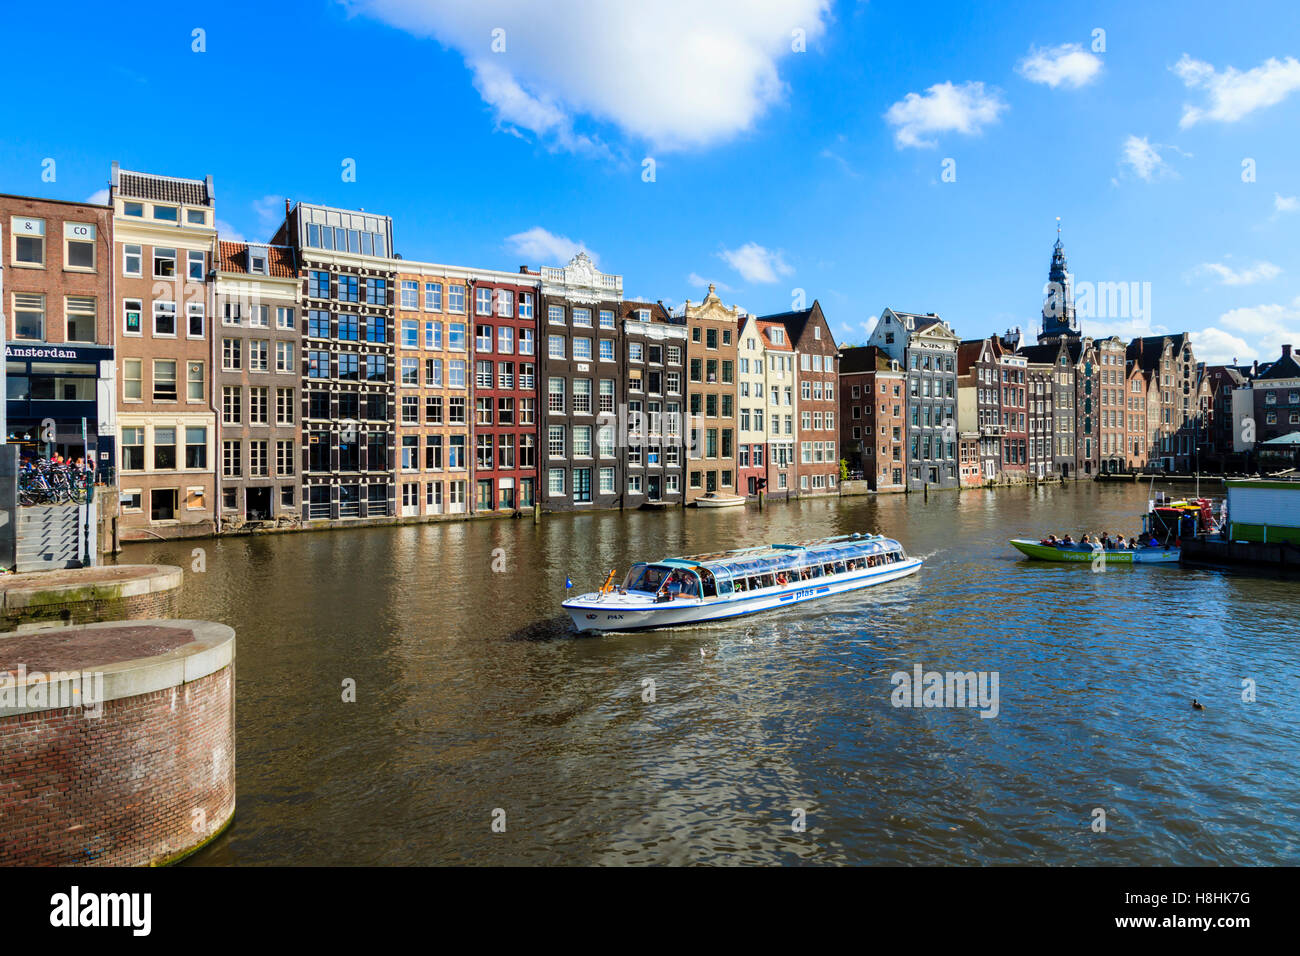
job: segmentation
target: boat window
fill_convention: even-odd
[[[717,584],[717,590],[719,595],[726,595],[731,594],[733,590],[731,577],[729,571],[723,567],[718,567],[713,569]]]
[[[834,567],[835,573],[840,574],[845,573],[846,569],[844,560],[836,560]]]
[[[748,590],[753,591],[758,589],[762,586],[759,577],[750,577],[748,580]]]
[[[768,588],[775,586],[775,580],[773,574],[768,573],[761,576],[762,586]]]
[[[627,590],[651,593],[656,593],[663,585],[671,569],[660,566],[649,566],[641,565],[641,574],[627,585]],[[631,571],[628,576],[631,578]]]
[[[697,572],[698,576],[702,582],[703,588],[703,597],[715,597],[717,593],[715,578],[709,570],[701,567]]]
[[[623,585],[623,590],[631,590],[640,577],[647,565],[644,563],[639,563],[631,566],[625,578]]]

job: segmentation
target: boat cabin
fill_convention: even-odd
[[[904,560],[902,546],[896,541],[879,536],[852,535],[792,545],[779,545],[633,565],[626,577],[621,590],[655,595],[656,601],[669,601],[679,598],[709,599],[785,587],[841,575],[854,574],[879,566]]]

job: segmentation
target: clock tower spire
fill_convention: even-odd
[[[1040,342],[1065,337],[1076,338],[1080,336],[1071,287],[1072,283],[1061,238],[1060,217],[1057,217],[1057,238],[1054,245],[1042,312],[1042,326],[1039,338]]]

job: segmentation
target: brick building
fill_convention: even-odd
[[[300,496],[298,485],[302,370],[300,365],[302,336],[299,331],[298,268],[291,247],[241,242],[218,242],[213,333],[218,358],[214,375],[221,449],[218,479],[221,528],[237,528],[249,522],[299,521]]]
[[[628,355],[618,318],[622,303],[622,276],[601,273],[585,253],[578,253],[564,268],[541,268],[541,312],[538,318],[540,367],[539,392],[545,395],[545,407],[540,410],[541,500],[546,510],[557,511],[620,507],[624,502],[625,458],[618,446],[620,423],[618,408],[619,383],[628,373]]]
[[[1127,459],[1126,450],[1126,387],[1127,375],[1124,343],[1117,337],[1112,337],[1094,341],[1094,352],[1097,364],[1095,372],[1095,395],[1099,472],[1112,473],[1126,470]]]
[[[873,346],[843,348],[839,363],[840,444],[851,475],[859,471],[872,490],[879,492],[905,491],[906,374],[897,361]]]
[[[475,513],[498,511],[509,513],[532,508],[537,501],[537,410],[538,396],[535,347],[538,325],[537,306],[541,280],[524,273],[497,273],[481,270],[470,274],[469,287],[474,312],[473,361],[471,437]],[[405,367],[411,360],[403,360],[402,384],[418,387],[418,369],[408,376]]]
[[[960,482],[958,473],[956,364],[959,339],[946,322],[933,313],[925,315],[895,311],[886,307],[874,328],[869,344],[877,347],[901,364],[908,376],[907,401],[907,472],[905,476],[909,490],[921,490],[929,486],[956,488]]]
[[[711,283],[707,297],[697,306],[686,300],[683,312],[689,335],[687,350],[688,367],[689,455],[686,498],[687,504],[709,492],[736,494],[736,437],[739,423],[736,409],[737,389],[735,374],[738,357],[737,339],[741,312],[735,307],[725,308]]]
[[[1052,422],[1054,417],[1052,404],[1053,390],[1053,369],[1050,364],[1030,361],[1026,355],[1028,433],[1027,438],[1029,476],[1040,479],[1054,474]]]
[[[113,219],[112,206],[0,195],[0,253],[3,257],[4,279],[0,313],[6,317],[7,441],[20,446],[22,457],[43,457],[56,452],[73,460],[88,456],[101,471],[115,466],[114,435],[116,417],[115,376],[112,347]],[[47,419],[53,421],[53,429],[42,428]]]
[[[396,304],[398,376],[400,380],[395,418],[399,453],[397,460],[400,515],[434,516],[468,513],[470,505],[470,431],[469,344],[466,311],[469,300],[469,274],[453,268],[402,260],[397,268],[398,296]],[[517,349],[535,349],[535,334],[517,340]]]
[[[184,179],[128,171],[113,163],[110,193],[114,214],[116,292],[121,318],[116,340],[116,367],[119,384],[120,532],[124,540],[208,534],[215,528],[216,416],[212,398],[213,336],[210,328],[213,285],[210,277],[216,253],[215,202],[212,178]]]
[[[762,321],[782,324],[794,349],[798,371],[798,389],[795,410],[796,433],[795,437],[797,486],[799,495],[828,493],[837,491],[841,473],[838,424],[839,401],[837,397],[839,351],[819,303],[816,299],[810,308],[764,317]]]

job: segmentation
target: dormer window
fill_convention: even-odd
[[[779,328],[771,328],[769,331],[769,337],[773,343],[779,345],[784,344],[784,330]]]
[[[264,253],[257,253],[250,249],[248,254],[249,262],[248,266],[250,273],[262,275],[267,275],[267,259]]]
[[[650,309],[637,309],[636,313],[638,320],[642,322],[650,322]]]

